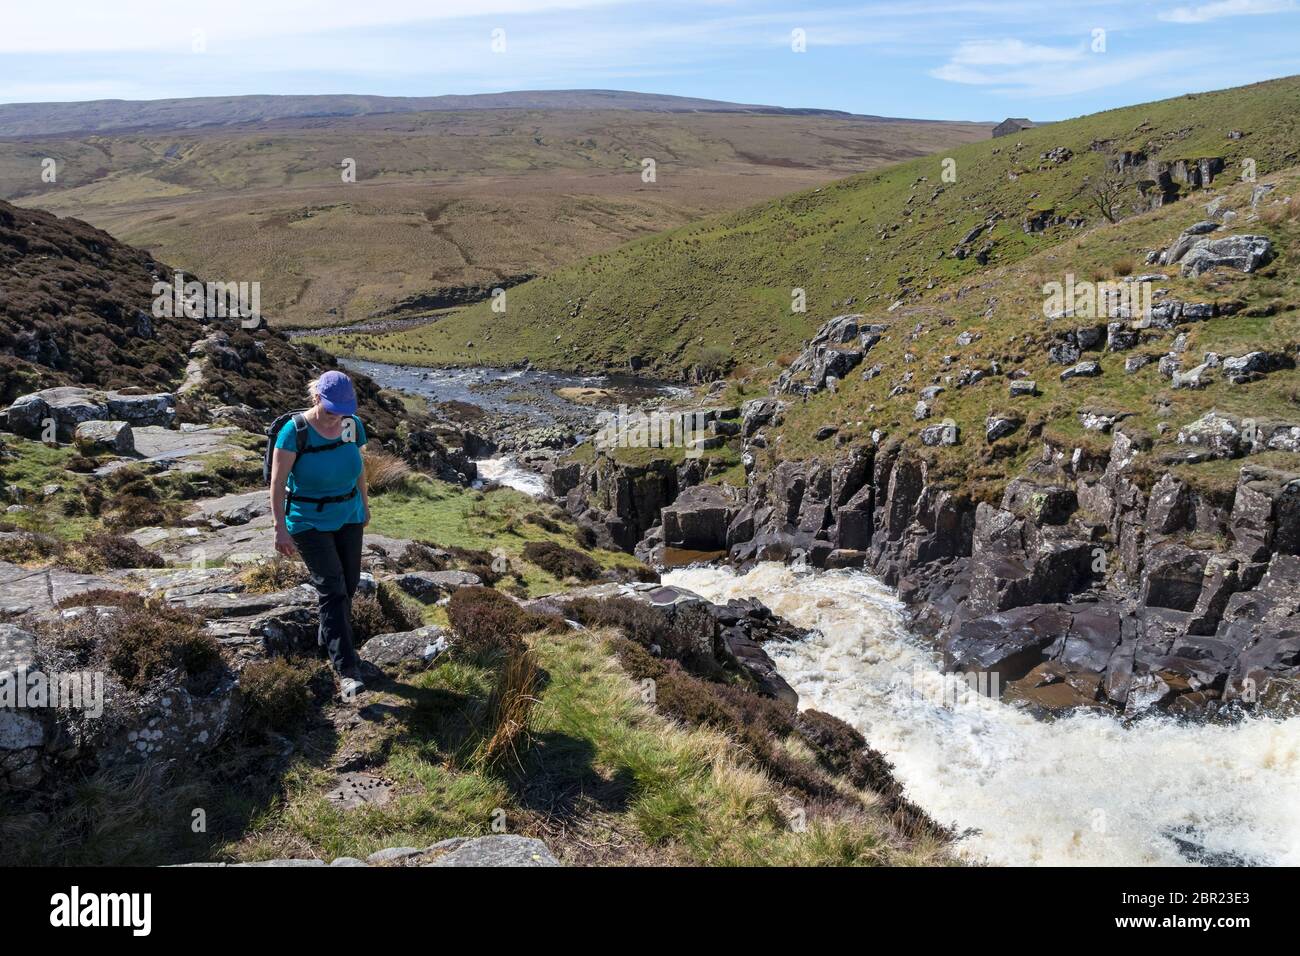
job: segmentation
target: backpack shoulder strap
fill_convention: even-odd
[[[300,456],[309,444],[308,424],[302,413],[295,413],[292,417],[295,430],[295,439],[297,452]]]

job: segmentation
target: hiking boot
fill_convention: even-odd
[[[365,689],[365,685],[363,681],[356,677],[350,677],[340,676],[338,682],[339,689],[341,697],[345,700],[353,700]]]

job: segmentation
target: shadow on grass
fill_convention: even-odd
[[[624,768],[611,776],[602,775],[595,767],[596,746],[589,740],[556,731],[530,735],[526,748],[520,754],[507,756],[491,769],[475,763],[475,755],[492,733],[487,700],[438,688],[424,688],[389,680],[375,688],[404,699],[404,704],[377,703],[362,709],[363,718],[391,717],[403,722],[406,728],[398,739],[437,751],[463,769],[490,775],[505,784],[519,808],[539,814],[551,821],[567,821],[597,811],[624,812],[632,795],[633,775]],[[551,674],[539,668],[536,687],[540,698],[551,681]]]
[[[621,768],[611,776],[603,776],[594,766],[595,748],[590,741],[559,732],[551,731],[534,737],[520,764],[510,767],[502,776],[520,806],[542,815],[552,822],[567,821],[596,811],[625,812],[633,793],[634,777],[627,768]]]

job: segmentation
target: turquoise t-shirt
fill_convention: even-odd
[[[364,522],[365,508],[360,492],[348,500],[321,505],[296,500],[298,495],[313,498],[328,498],[347,494],[356,487],[363,468],[361,448],[367,441],[365,430],[359,419],[353,416],[355,424],[354,440],[329,450],[300,454],[287,480],[287,488],[293,496],[286,509],[286,530],[292,535],[306,530],[335,531],[347,524]],[[281,430],[275,441],[275,448],[296,452],[294,423],[291,419]],[[318,447],[339,440],[325,438],[308,423],[308,447]]]

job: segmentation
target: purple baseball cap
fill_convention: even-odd
[[[353,415],[357,409],[357,402],[352,382],[345,373],[335,370],[331,370],[324,373],[318,381],[317,388],[321,406],[328,412],[337,415]]]

